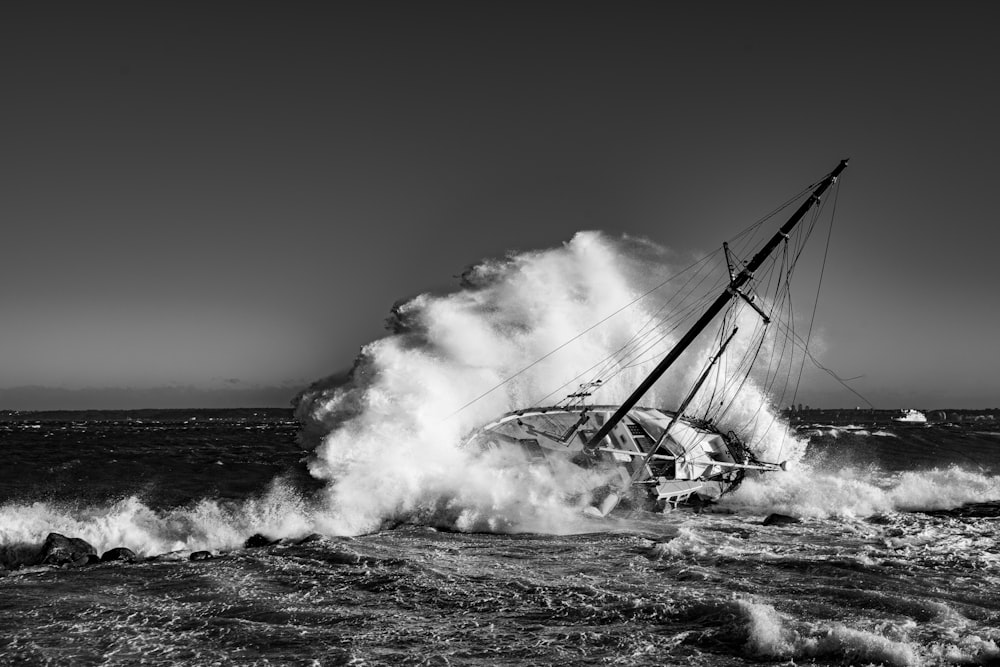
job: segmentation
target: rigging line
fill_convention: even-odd
[[[778,367],[775,368],[774,375],[770,380],[765,390],[768,395],[772,395],[772,390],[778,379],[781,369],[780,359],[784,357],[789,341],[788,335],[782,337],[780,350],[776,353],[772,350],[772,358],[777,357],[779,361]],[[777,414],[774,414],[761,433],[758,429],[760,414],[763,410],[765,404],[761,403],[754,415],[754,433],[759,434],[758,441],[762,441],[774,426],[777,421]],[[785,299],[781,299],[781,303],[791,310],[791,303],[789,290],[784,290]],[[779,410],[787,387],[790,370],[785,375],[785,383],[781,393],[781,397],[778,401]],[[780,460],[783,447],[779,445],[779,452],[778,459]],[[774,346],[778,345],[778,337],[776,332]],[[779,302],[776,300],[775,311]],[[775,320],[780,316],[774,314]]]
[[[857,391],[848,385],[846,380],[838,375],[831,369],[828,368],[818,361],[808,348],[804,345],[804,341],[799,336],[795,335],[795,341],[799,347],[813,364],[819,369],[827,373],[845,388],[850,391],[862,400],[873,410],[875,406],[866,398]],[[853,379],[857,379],[865,376],[863,375]]]
[[[605,384],[624,370],[623,366],[627,361],[645,353],[666,336],[673,332],[685,321],[693,316],[693,312],[712,299],[711,295],[703,295],[697,301],[681,310],[674,310],[649,329],[650,323],[656,318],[656,314],[650,317],[640,330],[615,351],[574,376],[551,391],[539,400],[543,402],[586,375],[600,367],[597,373],[590,375],[590,385],[598,382]],[[674,276],[675,278],[685,272],[693,273],[676,293],[661,306],[657,313],[661,312],[671,302],[687,289],[687,296],[681,300],[686,301],[694,291],[698,289],[711,274],[703,275],[696,285],[688,290],[687,286],[706,270],[709,258],[719,259],[721,249],[712,252],[697,263],[691,265]],[[657,327],[662,327],[676,319],[668,331],[652,342],[641,342],[657,333]],[[696,271],[690,271],[700,263]]]
[[[735,375],[741,378],[737,388],[732,395],[732,399],[733,405],[741,392],[745,383],[750,379],[753,370],[753,366],[756,362],[756,357],[760,352],[766,340],[765,336],[762,336],[751,339],[756,341],[756,354],[752,357],[748,355],[741,366],[744,369]],[[755,423],[764,403],[761,401],[756,403],[758,407],[752,414],[748,416],[742,428],[743,431],[752,432],[750,425]]]
[[[784,277],[784,317],[777,317],[778,324],[775,335],[776,339],[779,332],[783,332],[782,341],[782,356],[787,348],[795,345],[794,334],[794,325],[795,321],[793,300],[791,294],[791,270],[788,270]],[[781,405],[785,404],[794,365],[793,355],[789,354],[788,362],[785,366],[784,378],[780,394],[775,399],[775,404],[778,408],[761,437],[763,439],[780,420]],[[783,456],[784,445],[789,433],[788,427],[780,430],[780,438],[778,444],[777,457],[779,461]]]
[[[626,370],[643,365],[663,356],[662,352],[655,350],[656,346],[681,327],[683,323],[693,315],[689,315],[682,320],[673,325],[669,330],[665,331],[657,338],[647,343],[643,349],[638,349],[627,358],[622,360],[617,368],[607,376],[607,382]],[[643,355],[649,356],[643,359]]]
[[[712,390],[705,402],[705,407],[702,413],[702,418],[707,418],[707,413],[714,401],[719,380],[720,368],[725,362],[726,355],[722,355],[718,360],[718,363],[714,370],[712,384]],[[721,347],[722,340],[721,336],[724,330],[725,332],[729,323],[728,312],[723,315],[720,324],[718,342],[715,346],[717,349]]]
[[[786,276],[784,280],[779,279],[776,281],[775,292],[771,313],[773,319],[781,319],[783,310],[787,310],[791,315],[792,305],[790,294],[790,284]],[[780,340],[780,348],[778,348],[779,342],[778,332],[774,331],[774,343],[779,361],[778,365],[775,369],[775,374],[769,390],[776,384],[782,365],[781,360],[785,358],[786,353],[789,343],[787,335]],[[786,245],[783,251],[781,267],[786,269],[788,265],[788,249]],[[788,377],[787,370],[782,395],[787,389]],[[779,271],[775,271],[775,278],[778,278]]]
[[[681,308],[679,303],[677,308],[666,316],[662,317],[656,325],[640,337],[633,337],[634,345],[631,341],[617,351],[615,356],[631,344],[633,348],[617,359],[618,368],[613,371],[615,375],[630,364],[635,366],[635,360],[647,353],[657,344],[677,329],[683,323],[693,317],[711,301],[715,298],[712,294],[704,294],[695,301]],[[682,301],[687,301],[691,294],[703,284],[712,274],[706,274]],[[661,332],[655,340],[650,341],[649,337]],[[669,329],[664,328],[669,324]]]
[[[597,322],[578,334],[490,388],[461,406],[448,415],[444,419],[450,419],[470,406],[501,387],[547,358],[613,317],[673,280],[677,276],[706,261],[721,251],[717,250],[675,274]],[[790,199],[773,211],[736,236],[737,238],[759,225],[802,196],[802,194],[814,187],[815,182]]]
[[[720,251],[718,250],[693,263],[637,297],[617,310],[611,313],[581,332],[503,380],[458,408],[444,418],[445,420],[450,419],[470,406],[501,387],[547,358],[633,305],[670,282],[678,276],[707,260]]]
[[[818,205],[813,211],[812,218],[808,227],[801,239],[800,243],[791,266],[794,269],[808,240],[811,235],[826,204],[826,200],[821,200]],[[836,198],[836,189],[834,197]]]
[[[760,352],[761,347],[764,341],[764,337],[761,336],[748,369],[742,378],[728,405],[719,413],[719,420],[735,405],[736,398],[742,391],[745,384],[749,378],[751,368]],[[741,430],[745,430],[747,425],[745,425]]]
[[[668,329],[663,331],[661,335],[655,339],[647,342],[642,348],[638,348],[620,361],[620,366],[615,372],[615,376],[623,370],[647,363],[652,359],[642,359],[642,355],[652,354],[655,358],[663,355],[655,351],[655,347],[678,329],[683,324],[697,315],[701,310],[713,297],[709,296],[703,298],[688,308],[688,312]]]
[[[601,360],[592,365],[591,367],[582,371],[575,376],[547,394],[540,399],[537,403],[542,404],[553,395],[562,391],[569,385],[578,380],[585,375],[604,362],[604,360]],[[607,381],[602,379],[602,383]]]
[[[744,351],[739,357],[735,365],[735,373],[743,373],[742,369],[746,367],[750,352]],[[734,303],[730,317],[734,321],[738,321],[741,313],[745,312],[747,306],[742,303]],[[750,347],[760,334],[761,328],[760,322],[758,322],[749,336]]]
[[[778,406],[778,411],[776,412],[775,419],[777,421],[781,414],[781,406],[787,404],[786,398],[787,396],[794,363],[792,356],[790,356],[780,397],[777,402]],[[790,429],[790,423],[785,428],[781,429],[781,435],[778,445],[778,457],[779,461],[783,455],[784,446],[788,437]],[[794,322],[793,317],[791,300],[789,292],[788,305],[788,320]],[[786,343],[794,346],[794,339],[786,332],[784,339]]]
[[[616,368],[609,367],[609,363],[614,361],[614,357],[631,344],[627,343],[612,354],[598,361],[569,380],[560,385],[539,400],[543,402],[580,378],[600,366],[605,366],[597,374],[592,376],[591,383],[599,380],[602,384],[608,382],[622,372],[621,360]],[[668,335],[677,329],[685,320],[690,318],[692,314],[686,313],[664,335]],[[709,297],[703,297],[698,303],[691,305],[689,309],[699,307]],[[644,333],[642,337],[647,337],[656,330]],[[634,356],[634,352],[628,352],[624,358]],[[654,346],[661,338],[653,342]]]
[[[794,362],[790,354],[788,363],[786,368],[784,382],[779,401],[779,407],[787,395]],[[791,297],[790,284],[785,291],[785,308],[787,312],[788,321],[794,323],[793,303]],[[783,338],[783,350],[787,348],[789,345],[794,346],[794,341],[787,331]]]
[[[755,253],[767,241],[763,239],[754,241],[756,233],[743,240],[737,248],[737,241],[748,234],[750,231],[754,231],[765,221],[793,203],[800,199],[814,188],[817,182],[796,194],[779,207],[730,240],[730,245],[735,249],[737,254],[744,256]]]
[[[653,329],[643,337],[647,338],[659,332],[659,336],[652,340],[648,340],[641,345],[636,345],[634,350],[625,355],[618,361],[619,369],[632,367],[641,363],[636,361],[643,355],[647,354],[658,344],[675,331],[683,324],[700,313],[702,308],[716,297],[706,295],[686,308],[684,312],[680,313],[675,317],[666,318],[658,325],[661,329]],[[676,319],[676,322],[670,323],[671,319]],[[663,328],[669,323],[669,328]]]
[[[717,419],[721,419],[732,407],[749,377],[755,362],[760,353],[766,337],[764,326],[759,322],[750,341],[756,341],[756,347],[751,355],[750,350],[743,355],[731,379],[726,384],[722,402],[716,414]],[[736,386],[737,378],[742,376],[735,392],[730,392],[730,388]],[[744,425],[743,430],[756,418],[754,414]],[[725,404],[726,395],[730,396],[728,405]]]
[[[765,294],[771,287],[780,272],[776,270],[778,263],[778,257],[774,256],[769,256],[764,263],[755,274],[754,279],[752,284],[748,283],[748,288],[759,292],[762,287]]]
[[[584,372],[589,372],[598,366],[602,366],[601,370],[593,376],[591,382],[597,382],[606,383],[624,370],[635,365],[629,363],[652,349],[661,341],[675,331],[687,320],[691,317],[691,313],[679,313],[678,315],[665,318],[656,327],[662,327],[672,319],[678,319],[670,328],[662,332],[660,336],[650,341],[649,338],[658,333],[659,329],[653,328],[645,332],[635,340],[631,340],[603,360],[599,361]],[[548,395],[550,396],[566,385],[564,384]],[[698,307],[700,303],[691,307]],[[625,351],[629,347],[633,348]]]
[[[778,301],[782,302],[787,313],[787,325],[781,316],[775,315],[775,319],[779,322],[779,329],[783,328],[785,334],[779,343],[776,331],[775,340],[775,345],[780,345],[779,358],[783,358],[789,344],[794,345],[794,325],[793,304],[791,296],[790,278],[794,268],[794,263],[788,263],[788,248],[787,243],[783,255],[783,265],[786,269],[784,272],[783,281],[778,285],[785,298],[780,298],[777,292],[775,297],[777,306]],[[779,404],[785,401],[792,373],[793,365],[791,362],[785,366],[784,380],[779,400]],[[769,379],[767,386],[767,391],[772,392],[781,371],[781,367],[775,369],[774,377]],[[779,458],[782,451],[785,438],[787,433],[783,432],[781,442],[779,446]],[[774,425],[777,419],[772,419],[763,435],[767,434]],[[801,245],[797,245],[796,261],[804,246],[804,239]],[[808,233],[804,236],[808,237]]]
[[[604,367],[595,377],[602,378],[606,381],[616,376],[623,370],[622,366],[629,357],[636,358],[665,337],[663,336],[640,352],[640,346],[639,341],[649,336],[652,332],[642,332],[650,322],[649,319],[637,333],[620,348],[606,358],[607,362]],[[766,221],[796,201],[802,198],[804,194],[812,190],[821,181],[816,181],[786,200],[786,201],[736,235],[732,239],[733,243],[760,227]],[[701,267],[675,294],[658,309],[657,313],[661,312],[667,305],[681,294],[685,288],[705,267]],[[618,368],[612,372],[610,365],[614,358],[630,346],[634,341],[636,352],[626,352],[618,363]],[[564,387],[599,365],[601,361],[584,371],[548,394],[545,398],[550,397]],[[704,296],[699,303],[688,309],[689,313],[707,300]],[[662,319],[657,326],[663,326],[672,318],[668,317]],[[719,251],[715,251],[705,258],[706,260],[713,255],[717,255]],[[631,368],[643,362],[639,362],[624,367]],[[743,242],[744,248],[749,242],[752,237]],[[716,286],[721,285],[722,279],[716,280]],[[681,301],[682,304],[689,297],[685,296]],[[704,281],[705,277],[697,283],[701,285]],[[674,330],[680,325],[675,325],[670,331]],[[691,265],[686,271],[696,265]],[[688,315],[680,319],[685,320]]]
[[[784,353],[784,347],[778,347],[778,341],[775,335],[775,340],[771,347],[766,370],[764,376],[764,380],[763,389],[766,394],[770,394],[778,378],[780,371],[780,361]],[[780,302],[781,285],[779,281],[768,314],[770,319],[774,319],[776,310]],[[762,335],[766,335],[765,331]]]
[[[626,369],[632,368],[645,362],[632,363],[628,366],[624,365],[628,359],[635,360],[640,354],[645,354],[665,338],[675,331],[686,321],[694,316],[694,312],[712,298],[710,295],[701,298],[698,302],[690,305],[685,313],[666,331],[658,338],[645,344],[641,350],[637,345],[636,350],[625,355],[618,363],[617,367],[604,370],[592,377],[600,381],[602,386],[619,375]],[[589,368],[581,372],[540,399],[542,403],[597,367],[605,363],[609,357],[604,360],[598,361]],[[643,335],[647,337],[656,331],[653,330]],[[613,354],[620,352],[627,344]],[[671,318],[666,318],[665,322]]]
[[[701,383],[700,381],[696,383],[686,399],[680,405],[676,414],[678,419],[683,417],[683,414],[690,406],[689,400],[693,400],[700,387]],[[704,365],[700,369],[696,377],[700,378],[704,380],[714,364],[717,360],[715,354],[710,354]],[[686,456],[698,445],[697,440],[686,447],[679,456],[678,458]],[[724,351],[724,343],[722,347],[718,352],[720,357]],[[730,334],[729,338],[736,334],[736,330]],[[669,431],[670,426],[666,427]]]
[[[777,410],[771,413],[771,418],[762,432],[754,430],[759,435],[758,442],[763,440],[768,434],[778,421],[780,413],[780,406],[785,394],[787,388],[789,373],[785,372],[785,381],[781,392],[781,396],[777,401]],[[788,337],[784,336],[782,343],[782,348],[781,355],[783,356],[788,343]],[[763,403],[759,408],[755,418],[759,419],[760,412],[763,411]],[[779,444],[778,457],[780,461],[783,447]],[[774,383],[776,383],[780,368],[775,371]],[[771,390],[769,386],[768,392],[770,396]]]
[[[629,356],[630,352],[621,353],[648,336],[650,332],[645,330],[651,326],[653,332],[657,326],[669,320],[670,316],[661,319],[660,324],[653,324],[656,320],[658,315],[664,310],[676,299],[683,294],[689,294],[681,300],[682,304],[695,289],[688,290],[688,286],[702,273],[709,264],[708,260],[714,257],[717,261],[721,250],[716,250],[705,257],[699,262],[685,269],[686,273],[699,264],[698,270],[693,272],[684,284],[651,315],[638,331],[616,350],[605,358],[605,368],[598,373],[598,377],[610,371],[613,364],[619,363],[617,356]],[[703,277],[694,288],[704,282]]]
[[[716,398],[719,394],[720,384],[724,393],[729,371],[729,363],[730,355],[723,355],[716,367],[713,382],[712,392],[705,404],[702,417],[707,421],[709,418],[710,412],[715,404]],[[719,330],[719,341],[718,346],[720,348],[726,331],[732,330],[736,325],[736,308],[731,308],[723,315]]]
[[[739,239],[760,227],[762,224],[793,203],[804,196],[804,194],[812,190],[820,181],[816,181],[789,198],[783,203],[731,238],[731,243],[735,245],[735,242]]]
[[[633,354],[631,351],[625,352],[630,346],[637,348],[642,345],[641,341],[654,333],[657,328],[667,323],[674,315],[675,311],[660,319],[658,323],[654,323],[657,319],[660,313],[668,307],[670,303],[687,290],[689,284],[702,273],[707,265],[706,261],[698,270],[694,272],[672,297],[664,302],[647,320],[632,337],[620,347],[605,358],[605,367],[597,374],[597,378],[614,371],[614,365],[620,366],[624,360]],[[705,280],[704,276],[687,294],[681,301],[681,304],[688,299],[690,295]],[[709,255],[718,255],[718,250]]]
[[[661,305],[655,312],[650,315],[639,329],[622,345],[608,357],[608,363],[620,363],[620,358],[631,354],[630,348],[639,347],[645,339],[654,334],[658,328],[675,316],[675,311],[668,311],[667,315],[661,317],[661,313],[668,309],[671,302],[680,294],[676,292],[673,297]],[[687,284],[681,288],[687,288]],[[694,278],[696,274],[689,281]]]
[[[794,305],[791,293],[791,267],[789,267],[784,279],[787,304],[787,319],[788,325],[785,330],[785,339],[786,343],[791,343],[794,347],[795,341],[794,320]],[[781,403],[784,403],[786,397],[794,363],[792,357],[790,356],[784,384],[779,402],[779,412]],[[780,460],[783,454],[784,445],[790,429],[786,428],[781,431],[778,449],[778,459]],[[783,322],[779,320],[779,330]],[[794,404],[794,396],[791,402]]]
[[[629,368],[633,367],[634,366],[641,365],[638,363],[634,363],[633,365],[628,367]],[[679,325],[680,324],[676,325],[679,326]],[[667,336],[669,333],[668,331],[668,333]],[[623,370],[625,369],[620,369]],[[658,340],[657,342],[659,342]],[[659,356],[658,354],[657,356]],[[621,372],[620,370],[619,372]]]
[[[834,191],[834,201],[832,206],[827,238],[820,270],[812,314],[804,345],[806,354],[809,354],[808,349],[815,320],[822,283],[833,231],[837,202],[839,195],[840,185],[838,183]],[[805,357],[803,357],[795,387],[793,392],[792,403],[796,400],[803,372]]]
[[[767,336],[767,330],[763,320],[756,318],[756,324],[750,341],[759,340],[758,347],[762,345]],[[756,356],[751,360],[750,353],[748,350],[742,357],[736,368],[736,375],[745,373],[749,374],[752,370],[752,363]],[[773,349],[772,353],[769,357],[768,369],[765,375],[765,386],[772,384],[770,379],[774,361]],[[770,309],[769,316],[773,316],[775,305],[780,302],[779,293],[776,292],[775,299],[770,304]],[[754,344],[751,342],[751,349]],[[728,384],[727,389],[732,385]],[[773,271],[768,273],[773,275]],[[741,311],[743,307],[740,303]]]
[[[712,420],[718,417],[722,408],[727,400],[734,400],[735,397],[729,398],[731,389],[735,384],[735,377],[742,373],[741,369],[744,368],[749,357],[748,353],[744,353],[736,364],[733,372],[724,376],[722,385],[720,402],[717,407],[713,402],[706,407],[705,414],[706,419]],[[736,321],[738,318],[738,312],[744,308],[743,304],[734,304],[727,312],[724,318],[727,321]],[[750,338],[751,344],[756,337],[756,330]]]
[[[792,273],[819,218],[819,210],[815,210],[811,218],[810,224],[806,231],[796,235],[795,244],[795,250],[792,261],[787,262],[787,245],[783,254],[783,259],[782,264],[785,268],[784,275],[784,281],[778,283],[778,289],[785,288],[785,293],[788,299],[789,311],[791,308],[790,285],[790,278]],[[775,369],[773,379],[770,375],[773,361],[776,351],[772,349],[766,374],[764,390],[770,393],[778,377],[779,369]],[[755,424],[763,407],[762,403],[755,412],[745,424],[743,428],[750,428],[751,424]],[[781,401],[784,399],[784,392],[787,391],[787,381],[782,393]],[[747,368],[747,377],[744,382],[747,380],[752,369]],[[774,307],[777,304],[779,291],[776,294]],[[784,354],[784,346],[782,346],[781,354]],[[770,424],[764,434],[770,430]],[[763,337],[759,343],[763,344],[764,340]],[[753,361],[756,362],[756,355]],[[786,335],[786,345],[788,339]],[[775,341],[777,345],[777,337]],[[740,386],[742,389],[742,382]]]

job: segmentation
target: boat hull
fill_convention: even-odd
[[[594,406],[585,408],[539,407],[508,413],[473,433],[465,445],[479,452],[498,454],[502,459],[526,465],[547,465],[564,470],[566,462],[583,470],[604,470],[605,484],[591,490],[591,503],[606,515],[607,506],[627,499],[626,505],[637,503],[662,508],[716,499],[739,484],[746,471],[738,467],[746,463],[745,451],[739,442],[708,426],[653,408],[635,407],[598,443],[590,443],[593,436],[613,414],[617,406]]]

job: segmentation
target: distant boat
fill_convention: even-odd
[[[607,484],[592,491],[590,513],[606,515],[627,498],[629,505],[661,509],[696,500],[713,500],[737,487],[749,470],[763,472],[784,469],[785,463],[759,461],[747,444],[731,431],[724,434],[709,418],[685,415],[686,409],[735,334],[731,319],[720,326],[717,351],[675,412],[637,405],[660,377],[720,314],[744,303],[758,312],[765,328],[778,313],[757,306],[750,285],[776,263],[768,260],[780,246],[787,254],[790,233],[846,168],[846,159],[814,186],[797,210],[748,262],[731,256],[728,244],[723,244],[729,275],[720,293],[710,292],[701,303],[710,304],[621,405],[585,405],[585,398],[601,387],[601,379],[581,385],[581,391],[569,395],[561,405],[523,408],[501,416],[471,433],[465,447],[504,458],[516,465],[548,465],[555,474],[573,474],[573,467],[606,472]],[[755,355],[747,364],[745,374],[749,374]],[[781,277],[787,281],[790,271]]]
[[[923,424],[927,423],[927,416],[918,410],[910,409],[902,409],[903,416],[893,418],[893,421],[914,424]]]

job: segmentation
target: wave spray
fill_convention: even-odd
[[[468,432],[503,413],[533,405],[551,405],[578,387],[579,372],[611,359],[634,338],[638,326],[653,319],[658,304],[636,298],[654,289],[668,273],[665,249],[635,238],[611,239],[596,232],[582,232],[560,247],[484,262],[466,272],[461,290],[442,296],[422,295],[393,309],[390,335],[364,347],[346,384],[320,382],[302,395],[297,414],[304,425],[302,439],[314,452],[310,473],[326,482],[326,531],[351,534],[372,530],[385,523],[417,519],[465,530],[538,530],[563,533],[580,528],[580,508],[565,500],[578,490],[599,482],[573,465],[557,472],[547,468],[514,473],[461,449]],[[777,420],[763,393],[751,380],[745,384],[719,427],[741,429],[764,455],[784,447],[785,458],[801,455],[802,446]],[[669,333],[648,346],[641,356],[620,367],[594,398],[599,403],[620,403],[674,343]],[[705,335],[702,349],[694,348],[650,392],[643,402],[654,407],[677,405],[710,353],[711,337]]]

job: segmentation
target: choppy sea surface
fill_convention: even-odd
[[[318,499],[324,488],[307,473],[296,439],[298,427],[288,410],[7,413],[0,426],[0,664],[57,665],[623,664],[628,665],[852,664],[1000,664],[1000,425],[991,421],[911,427],[890,423],[800,424],[810,444],[799,469],[748,482],[721,502],[701,509],[587,518],[548,532],[462,532],[441,513],[413,513],[368,534],[346,536],[323,530]],[[125,546],[141,556],[138,563],[110,562],[69,569],[31,563],[50,531],[87,540],[99,553]],[[796,517],[797,524],[763,525],[772,512]],[[244,548],[255,533],[274,543]],[[210,551],[214,558],[190,561],[195,551]]]

